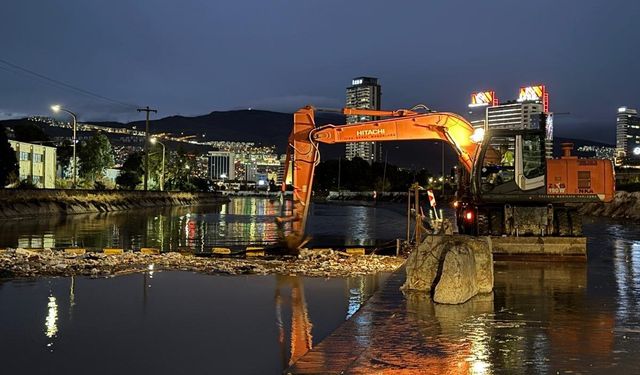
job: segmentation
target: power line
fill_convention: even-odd
[[[0,58],[0,63],[5,64],[5,65],[18,70],[23,73],[25,73],[38,78],[68,89],[78,92],[85,95],[129,108],[134,109],[139,106],[132,104],[117,100],[83,89],[61,81],[53,78],[48,77],[44,75],[29,69]]]

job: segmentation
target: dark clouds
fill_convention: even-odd
[[[486,88],[495,90],[501,99],[514,99],[521,84],[545,82],[550,92],[552,110],[573,113],[556,121],[558,134],[589,131],[588,136],[613,140],[615,111],[619,104],[640,107],[638,72],[640,29],[636,26],[640,3],[633,1],[565,0],[514,1],[510,0],[474,1],[463,0],[419,1],[288,1],[122,0],[100,1],[72,0],[5,0],[0,7],[0,57],[63,81],[127,103],[157,107],[160,116],[200,114],[216,110],[250,107],[290,111],[302,105],[337,106],[344,101],[344,89],[355,75],[379,76],[383,89],[383,103],[386,108],[407,107],[420,102],[441,110],[463,112],[471,91]],[[81,95],[0,68],[0,112],[46,114],[50,103],[59,102],[78,111],[83,119],[138,119],[139,115],[127,108]]]

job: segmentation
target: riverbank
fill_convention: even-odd
[[[29,278],[45,276],[75,276],[106,277],[137,272],[169,270],[177,270],[226,275],[253,274],[261,275],[272,274],[320,277],[344,277],[394,271],[404,262],[404,258],[398,257],[371,255],[357,256],[330,250],[302,250],[299,256],[285,256],[262,259],[256,258],[234,258],[202,257],[172,252],[154,255],[149,255],[138,252],[127,252],[117,255],[107,255],[103,253],[89,253],[78,255],[47,249],[37,251],[24,249],[0,249],[0,278]]]
[[[230,199],[218,193],[139,191],[106,191],[58,189],[35,189],[31,190],[15,189],[0,189],[0,219],[5,219],[40,215],[61,214],[95,213],[165,206],[181,206],[226,203]]]
[[[607,203],[589,203],[581,205],[578,209],[581,214],[592,216],[600,216],[605,217],[630,219],[636,221],[640,221],[640,192],[635,192],[617,191],[613,202]]]

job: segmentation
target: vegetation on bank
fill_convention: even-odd
[[[101,190],[139,190],[143,189],[145,170],[145,152],[132,152],[120,168],[120,174],[114,181],[106,176],[107,170],[115,167],[114,151],[108,136],[96,131],[89,139],[80,141],[76,147],[77,167],[78,177],[77,188]],[[162,179],[163,150],[161,144],[154,144],[149,147],[149,167],[148,190],[160,190],[160,184],[164,183],[164,190],[181,191],[213,191],[213,185],[206,179],[195,176],[193,172],[197,170],[197,154],[180,149],[176,151],[164,149],[164,182]],[[62,171],[62,178],[56,178],[56,187],[63,189],[72,187],[73,178],[72,141],[66,140],[56,146],[42,128],[31,121],[24,119],[12,123],[13,137],[17,141],[55,147],[57,156],[56,167]],[[16,156],[7,139],[6,130],[3,126],[0,130],[0,187],[9,186],[9,187],[27,189],[36,187],[30,180],[19,180],[19,166]]]

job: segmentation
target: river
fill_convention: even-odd
[[[211,373],[276,374],[352,315],[388,275],[327,279],[278,276],[212,276],[177,271],[151,272],[105,279],[73,278],[52,278],[0,281],[0,356],[3,372],[36,374],[57,373]],[[640,232],[637,224],[602,218],[585,218],[585,229],[589,250],[587,263],[497,263],[494,296],[488,303],[476,304],[451,313],[430,304],[407,303],[412,318],[421,322],[419,334],[438,350],[414,353],[417,359],[429,364],[432,359],[454,364],[453,359],[469,364],[462,369],[470,373],[604,373],[640,373]],[[187,246],[198,251],[214,245],[240,246],[273,241],[278,235],[273,219],[281,210],[279,203],[259,198],[241,198],[223,206],[164,209],[106,214],[0,221],[0,247],[62,247],[75,244],[90,247],[118,246],[128,248],[155,246],[167,251]],[[311,232],[317,242],[327,241],[339,244],[375,244],[406,235],[403,205],[358,206],[315,204],[310,221]]]

